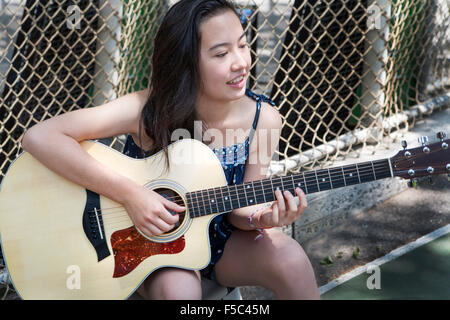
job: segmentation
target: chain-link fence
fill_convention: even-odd
[[[426,102],[427,111],[447,105],[449,99],[446,93],[450,86],[450,0],[361,0],[247,0],[236,2],[241,8],[242,21],[248,33],[253,60],[249,85],[254,91],[268,95],[276,102],[284,120],[279,152],[279,159],[288,160],[284,173],[314,166],[339,155],[344,155],[362,143],[376,143],[393,130],[407,130],[422,111],[417,105]],[[151,68],[152,39],[162,16],[170,5],[171,1],[151,0],[39,0],[0,0],[0,156],[1,180],[12,160],[21,152],[20,142],[26,129],[42,120],[73,109],[99,105],[124,94],[147,87]],[[118,148],[122,145],[121,137],[113,137],[108,143]]]

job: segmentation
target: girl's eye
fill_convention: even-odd
[[[223,57],[228,53],[225,52],[223,53],[217,54],[216,57]]]

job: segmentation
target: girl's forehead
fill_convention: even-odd
[[[219,42],[222,40],[228,40],[232,39],[236,40],[242,35],[243,29],[239,19],[236,14],[228,10],[205,20],[201,23],[200,28],[201,37],[202,41],[202,45],[209,45],[213,42]]]

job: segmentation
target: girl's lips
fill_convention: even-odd
[[[227,85],[231,86],[235,88],[241,88],[243,87],[245,83],[245,79],[246,79],[244,74],[243,74],[231,81],[227,82]],[[242,76],[242,78],[239,82],[233,83],[231,82],[234,81],[237,79],[241,78]]]

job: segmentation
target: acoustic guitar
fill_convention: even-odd
[[[121,299],[129,297],[145,279],[150,274],[156,269],[167,266],[196,270],[206,267],[210,260],[208,226],[213,217],[237,208],[275,201],[274,191],[278,188],[293,191],[298,186],[307,194],[393,177],[413,179],[431,175],[450,173],[450,152],[448,148],[449,140],[444,140],[445,134],[439,133],[440,142],[411,149],[404,149],[391,158],[299,173],[228,186],[220,162],[210,148],[197,140],[184,139],[169,145],[170,170],[165,170],[163,151],[144,159],[134,159],[100,143],[85,140],[81,145],[89,154],[108,167],[175,202],[186,207],[174,229],[162,235],[147,237],[135,227],[123,207],[109,199],[77,185],[55,174],[25,151],[10,166],[0,188],[0,231],[3,254],[14,287],[22,299]]]

